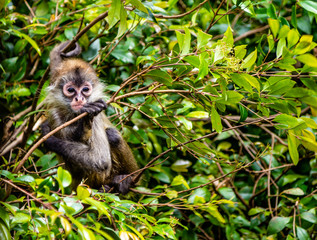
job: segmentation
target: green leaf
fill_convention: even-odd
[[[240,87],[245,89],[246,91],[251,92],[252,92],[252,87],[250,83],[241,75],[243,74],[237,73],[233,73],[232,75],[231,73],[231,78],[234,83]]]
[[[186,115],[187,118],[195,118],[202,119],[209,118],[209,113],[204,111],[193,111]]]
[[[129,0],[125,3],[127,4],[131,3],[131,4],[141,11],[147,14],[148,14],[148,10],[147,9],[141,2],[142,1],[136,0]]]
[[[257,49],[256,49],[244,59],[241,65],[241,68],[249,68],[256,62],[257,56]]]
[[[206,33],[199,29],[197,35],[197,48],[198,50],[205,46],[212,37],[212,35]]]
[[[193,66],[197,68],[201,67],[200,66],[200,58],[197,56],[190,56],[192,55],[184,57],[184,60]]]
[[[287,224],[290,220],[290,218],[288,217],[273,217],[270,221],[267,229],[268,233],[266,234],[270,235],[278,233],[284,229]]]
[[[127,20],[127,13],[123,5],[121,5],[120,17],[120,21],[119,26],[118,33],[116,37],[117,38],[121,37],[126,31],[128,29]]]
[[[304,120],[307,126],[308,127],[313,129],[317,129],[317,124],[313,119],[306,117],[301,117],[300,119]],[[314,138],[314,134],[312,134],[313,136]]]
[[[265,209],[258,207],[254,208],[253,208],[249,210],[248,215],[251,216],[255,215],[259,213],[265,212]]]
[[[173,180],[171,184],[171,186],[175,186],[182,185],[182,184],[188,189],[190,188],[187,182],[183,176],[181,175],[177,175],[179,176],[176,176]]]
[[[220,115],[218,113],[215,107],[216,106],[212,106],[211,111],[211,116],[212,130],[214,130],[218,133],[221,133],[223,128],[221,121]]]
[[[188,172],[188,169],[192,164],[193,163],[187,160],[183,160],[181,159],[179,160],[178,160],[172,164],[171,169],[176,172]]]
[[[38,17],[42,17],[49,13],[49,6],[47,2],[48,1],[41,1],[41,2],[37,7],[35,11],[35,15]]]
[[[283,38],[279,40],[277,45],[276,54],[276,58],[280,58],[282,56],[284,47],[286,46],[286,42],[285,38]]]
[[[207,60],[209,56],[208,53],[205,52],[199,55],[200,64],[199,67],[199,72],[197,78],[197,80],[203,79],[208,73],[209,71],[209,66]]]
[[[189,53],[190,49],[191,39],[191,35],[188,28],[187,27],[184,29],[185,33],[183,41],[183,47],[181,53],[181,55],[187,55]]]
[[[300,136],[299,137],[301,140],[302,145],[307,149],[314,152],[317,152],[317,142],[315,141],[316,140],[311,138]]]
[[[169,199],[173,199],[178,197],[178,192],[174,190],[170,191],[168,191],[167,190],[166,195]]]
[[[29,88],[24,87],[20,87],[15,89],[10,93],[13,95],[17,97],[26,97],[31,95],[31,92]]]
[[[11,30],[18,35],[18,36],[23,38],[30,43],[32,47],[36,50],[39,55],[41,56],[41,51],[36,42],[31,38],[27,35],[20,32],[14,29]]]
[[[299,240],[311,240],[311,236],[310,238],[309,234],[306,229],[302,228],[303,227],[296,226],[296,231],[298,239]]]
[[[291,80],[287,78],[279,78],[281,79],[277,82],[276,82],[269,87],[270,91],[269,92],[270,95],[281,95],[292,89],[296,82]],[[271,83],[270,80],[269,82]]]
[[[296,45],[294,52],[294,54],[300,55],[298,54],[303,54],[310,50],[313,38],[313,36],[309,35],[304,35],[300,38],[300,42]]]
[[[294,128],[299,126],[303,124],[306,126],[305,121],[299,118],[296,118],[290,115],[286,114],[281,114],[276,117],[275,117],[273,121],[280,123],[288,128]]]
[[[297,30],[296,29],[292,29],[288,32],[287,37],[288,47],[289,49],[295,45],[298,41],[300,37],[300,36]]]
[[[283,25],[279,32],[278,40],[279,39],[286,38],[290,30],[289,26],[285,25]]]
[[[231,75],[232,79],[239,87],[243,87],[246,91],[251,92],[252,92],[252,87],[256,88],[259,93],[260,91],[260,85],[257,79],[254,77],[248,74],[244,73],[234,73],[232,74]]]
[[[101,213],[102,214],[106,215],[111,225],[112,219],[108,211],[108,207],[109,208],[106,203],[98,201],[92,198],[88,197],[87,199],[86,197],[84,201],[94,207],[97,208],[98,211],[101,217]]]
[[[275,6],[273,4],[269,4],[269,7],[267,9],[267,15],[271,18],[275,19],[277,18]]]
[[[196,189],[193,191],[188,199],[188,203],[193,204],[205,203],[209,201],[211,196],[211,195],[207,188],[203,187],[205,188],[200,188]]]
[[[146,74],[146,76],[150,77],[154,80],[164,84],[167,86],[172,86],[172,81],[173,81],[170,75],[166,72],[162,70],[156,69],[155,69]]]
[[[215,101],[218,103],[229,104],[236,104],[240,102],[244,97],[243,95],[235,91],[228,91],[221,97],[223,98],[219,98]]]
[[[281,193],[283,194],[283,193],[285,194],[299,196],[303,196],[305,194],[303,190],[299,188],[292,188],[290,189],[285,190]]]
[[[0,206],[0,219],[3,221],[2,225],[6,225],[4,226],[8,229],[10,229],[10,218],[8,212],[6,212],[4,208]],[[1,225],[1,221],[0,223]]]
[[[234,49],[235,57],[242,60],[245,56],[247,52],[246,48],[247,46],[247,45],[239,45],[241,46],[236,46]]]
[[[308,0],[304,0],[302,1],[298,1],[299,5],[300,5],[306,10],[315,14],[317,14],[317,3],[313,1]]]
[[[90,192],[85,187],[78,185],[77,188],[76,192],[77,194],[78,199],[83,200],[89,197],[90,196]]]
[[[229,26],[224,34],[224,38],[223,38],[226,43],[227,43],[229,47],[232,47],[234,42],[233,35],[232,31],[230,26]]]
[[[61,167],[59,167],[57,171],[57,177],[60,181],[61,183],[64,188],[69,186],[71,184],[72,180],[71,174],[66,170]]]
[[[269,18],[268,21],[270,28],[274,37],[275,39],[277,35],[279,30],[280,25],[279,21],[275,19]]]
[[[296,57],[296,59],[305,64],[306,64],[311,67],[317,67],[317,58],[311,54],[302,54],[304,55],[300,55]]]
[[[267,40],[269,44],[269,50],[270,52],[274,49],[275,43],[273,36],[273,34],[272,36],[271,34],[267,36]]]
[[[121,7],[122,5],[121,0],[112,0],[112,2],[109,11],[108,15],[107,20],[109,24],[109,29],[110,29],[120,20],[121,12]]]
[[[296,28],[297,28],[297,17],[296,10],[297,6],[295,3],[292,7],[291,22],[292,26]]]
[[[245,120],[248,116],[248,110],[244,107],[241,105],[239,105],[240,114],[240,118],[238,122],[242,122],[245,121]]]
[[[288,143],[289,153],[292,160],[295,166],[296,164],[297,166],[299,159],[299,154],[297,149],[298,143],[297,145],[296,137],[291,133],[293,132],[289,131],[288,138]]]
[[[0,239],[6,240],[10,240],[12,239],[11,236],[9,229],[4,223],[1,219],[0,222]]]
[[[316,214],[314,214],[311,212],[304,212],[300,214],[301,218],[309,222],[314,224],[317,223],[317,219]]]
[[[23,212],[18,212],[14,217],[11,224],[19,223],[23,223],[21,224],[29,222],[31,220],[31,216],[29,214],[21,213]]]

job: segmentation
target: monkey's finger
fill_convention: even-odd
[[[105,109],[108,107],[107,103],[102,99],[95,101],[99,103],[97,104],[101,104],[99,105]]]

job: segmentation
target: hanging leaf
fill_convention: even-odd
[[[300,36],[297,30],[296,29],[292,29],[288,32],[287,37],[288,47],[289,49],[295,45],[298,41]]]
[[[214,130],[218,133],[221,133],[223,128],[221,121],[220,115],[218,113],[215,107],[216,106],[212,106],[211,111],[211,116],[212,130]]]
[[[121,6],[120,17],[120,22],[117,36],[115,37],[117,38],[121,37],[127,30],[128,29],[127,20],[127,15],[126,10],[125,10],[123,5]]]
[[[297,142],[295,135],[294,136],[293,131],[289,131],[288,138],[288,145],[290,156],[295,166],[296,164],[297,166],[299,159],[299,154],[297,148],[298,145]]]
[[[274,37],[275,39],[277,35],[280,27],[280,25],[279,21],[275,19],[269,18],[268,21],[270,28]]]
[[[112,2],[109,11],[108,15],[107,20],[109,24],[109,29],[110,29],[120,20],[121,12],[121,7],[122,5],[121,0],[112,0]]]
[[[11,30],[18,36],[23,38],[30,43],[32,47],[36,50],[39,55],[41,56],[41,51],[37,44],[32,38],[27,35],[20,32],[14,29]]]

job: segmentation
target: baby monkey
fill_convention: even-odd
[[[86,62],[80,59],[74,58],[82,52],[77,42],[74,50],[62,54],[62,50],[67,46],[69,42],[64,42],[54,47],[50,54],[50,60],[51,78],[47,97],[45,101],[47,107],[48,119],[42,126],[42,133],[45,135],[53,129],[70,120],[82,113],[87,112],[88,114],[83,118],[59,131],[47,139],[45,144],[49,150],[56,152],[60,160],[65,163],[65,167],[72,175],[74,189],[84,179],[86,184],[93,188],[108,190],[113,186],[118,193],[126,194],[133,183],[131,177],[127,175],[137,170],[138,166],[128,145],[119,132],[109,121],[103,111],[107,106],[104,100],[104,86],[99,80],[92,66]]]

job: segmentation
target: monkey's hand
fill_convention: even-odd
[[[87,112],[89,115],[94,116],[98,115],[101,111],[107,108],[107,105],[105,101],[101,99],[94,102],[88,103],[83,106],[80,111],[81,111],[81,113]]]
[[[49,125],[48,121],[45,121],[41,126],[41,132],[43,136],[44,136],[50,132],[51,130],[50,126]]]
[[[123,194],[127,194],[129,192],[129,188],[132,187],[133,184],[131,176],[125,175],[119,175],[115,176],[112,182],[112,184],[116,190],[118,192]]]

